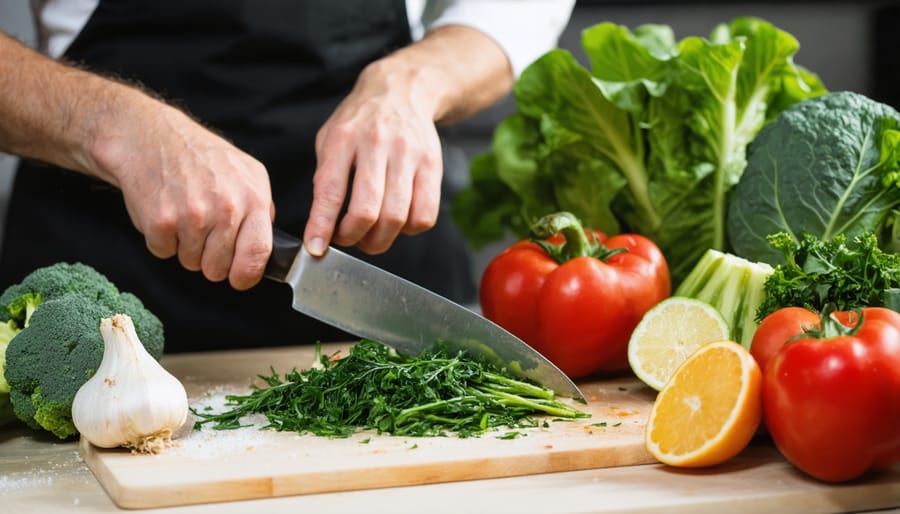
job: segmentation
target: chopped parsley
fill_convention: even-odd
[[[199,419],[194,425],[196,430],[210,422],[214,429],[234,429],[242,426],[241,418],[254,413],[265,415],[269,423],[262,428],[333,437],[347,437],[362,429],[402,436],[446,436],[452,433],[460,437],[476,436],[500,427],[531,428],[541,426],[535,415],[546,414],[568,419],[591,416],[557,400],[552,390],[511,376],[505,370],[461,354],[451,355],[440,345],[418,356],[403,355],[384,345],[370,340],[362,340],[351,348],[348,356],[338,359],[322,356],[317,346],[317,360],[322,365],[303,370],[295,369],[281,377],[271,368],[271,375],[259,375],[267,387],[256,387],[247,395],[230,395],[226,397],[227,412],[207,413],[190,409]]]

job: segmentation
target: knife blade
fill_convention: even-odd
[[[332,247],[321,257],[314,257],[305,250],[301,240],[276,228],[273,234],[273,251],[265,271],[266,278],[288,284],[293,290],[293,309],[361,338],[374,340],[409,355],[416,355],[441,341],[452,351],[465,350],[469,355],[485,357],[518,376],[533,380],[554,390],[557,394],[584,401],[584,396],[574,382],[545,357],[516,336],[479,314],[427,289]]]

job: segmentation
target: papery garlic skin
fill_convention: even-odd
[[[101,363],[96,372],[75,394],[72,409],[72,416],[75,427],[86,440],[98,447],[111,448],[122,446],[144,453],[157,453],[171,444],[171,437],[186,421],[189,409],[186,391],[180,381],[161,366],[145,349],[138,338],[131,318],[123,313],[101,320],[100,329],[105,344]]]

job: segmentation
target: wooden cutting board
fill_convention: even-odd
[[[100,449],[82,440],[80,454],[114,502],[122,508],[146,508],[477,479],[640,464],[653,461],[643,446],[643,429],[656,393],[631,376],[579,383],[589,404],[573,404],[593,417],[566,421],[547,418],[547,427],[517,430],[521,435],[512,439],[499,439],[506,430],[473,438],[440,437],[436,438],[397,437],[363,432],[345,440],[262,430],[252,426],[232,431],[216,431],[209,428],[182,431],[178,446],[158,455],[134,455],[123,449]],[[300,347],[289,349],[239,351],[210,354],[183,354],[164,357],[163,364],[185,384],[192,408],[221,410],[225,393],[246,393],[252,378],[260,373],[267,374],[271,365],[279,372],[308,367],[312,361],[312,347]],[[342,346],[335,345],[323,349],[329,353]]]

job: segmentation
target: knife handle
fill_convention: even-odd
[[[284,282],[291,267],[296,257],[302,248],[302,241],[295,237],[280,229],[273,227],[273,246],[272,253],[267,263],[264,273],[265,277],[281,282]]]

